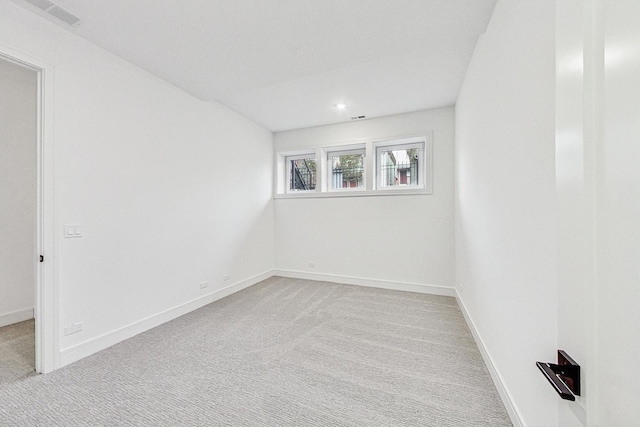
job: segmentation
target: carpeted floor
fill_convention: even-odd
[[[220,426],[507,426],[511,424],[470,333],[453,298],[275,277],[52,373],[27,377],[0,384],[0,426],[91,426],[95,425]]]
[[[34,319],[22,322],[0,328],[0,388],[5,383],[34,374],[35,358],[35,332]]]

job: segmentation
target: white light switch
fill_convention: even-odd
[[[64,237],[67,238],[76,238],[81,237],[83,236],[82,231],[82,226],[78,224],[68,224],[64,225]]]

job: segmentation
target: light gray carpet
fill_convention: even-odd
[[[35,360],[35,332],[34,319],[22,322],[0,328],[0,387],[5,383],[30,375],[34,375]]]
[[[81,425],[248,426],[506,426],[511,424],[480,355],[454,299],[443,297],[274,277],[48,375],[33,376],[0,385],[0,424],[10,426],[24,425],[69,426]]]

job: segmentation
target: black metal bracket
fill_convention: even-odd
[[[543,362],[536,362],[536,364],[562,399],[575,401],[575,396],[580,394],[580,367],[564,350],[558,350],[558,363],[554,364]]]

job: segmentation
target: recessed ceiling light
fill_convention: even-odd
[[[340,109],[341,110],[347,109],[346,108],[346,104],[342,103],[338,103],[340,104],[336,104],[336,108]]]

